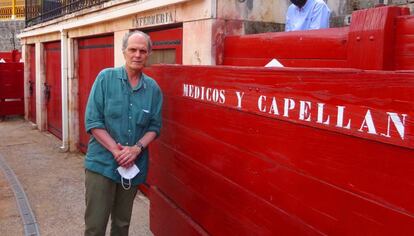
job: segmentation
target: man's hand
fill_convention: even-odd
[[[141,149],[136,146],[124,146],[118,143],[118,147],[120,151],[118,153],[114,154],[114,157],[120,166],[127,168],[131,167],[134,163],[138,156],[141,152]]]

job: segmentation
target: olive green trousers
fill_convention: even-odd
[[[85,170],[85,186],[86,190],[85,195],[86,206],[85,215],[85,236],[104,236],[105,234],[109,218],[111,215],[111,225],[110,236],[127,236],[129,229],[133,205],[134,199],[137,192],[137,187],[132,187],[128,190],[124,189],[121,184],[118,184],[107,178],[97,173]]]

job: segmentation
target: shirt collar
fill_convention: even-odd
[[[146,77],[147,76],[143,73],[141,73],[141,75],[139,83],[135,88],[131,88],[130,84],[128,82],[128,78],[126,70],[125,65],[121,67],[121,70],[122,72],[118,74],[118,79],[122,80],[125,85],[126,85],[134,91],[137,91],[142,88],[145,89],[147,88]]]

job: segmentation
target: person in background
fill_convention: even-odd
[[[91,134],[87,152],[84,163],[85,169],[85,199],[86,203],[85,218],[85,236],[99,235],[104,236],[109,218],[111,215],[111,236],[120,235],[118,236],[128,235],[134,199],[137,192],[137,185],[145,182],[148,168],[148,146],[159,134],[161,126],[161,117],[162,95],[160,88],[154,80],[146,75],[142,71],[151,52],[152,44],[149,36],[141,31],[133,31],[126,34],[123,39],[122,47],[125,63],[123,67],[107,68],[100,72],[95,81],[90,93],[85,114],[85,123],[86,131]]]
[[[285,31],[309,30],[314,29],[329,28],[329,20],[331,12],[326,3],[322,0],[290,0],[292,3],[288,8],[286,15],[286,20]]]

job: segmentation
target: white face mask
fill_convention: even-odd
[[[138,167],[135,164],[129,168],[125,168],[121,166],[120,165],[117,169],[119,173],[121,176],[121,181],[122,187],[126,190],[130,189],[131,187],[131,179],[133,179],[140,171]],[[128,179],[128,183],[126,187],[125,188],[124,179]]]

